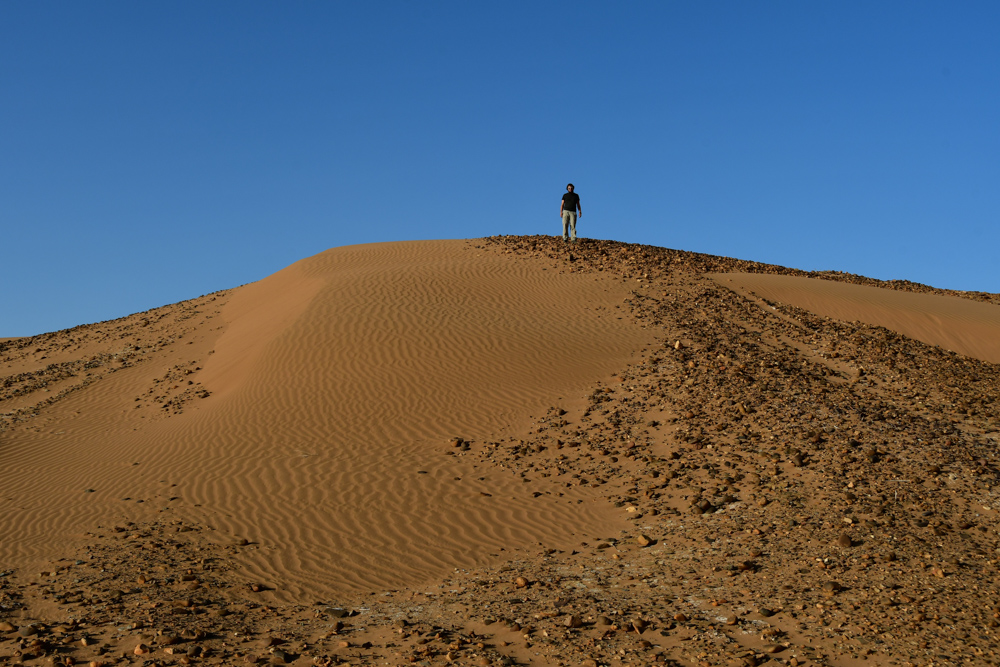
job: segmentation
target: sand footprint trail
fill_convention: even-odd
[[[107,431],[79,429],[72,446],[93,456],[75,458],[74,480],[87,478],[102,491],[81,503],[77,488],[39,490],[23,480],[41,472],[24,463],[8,488],[34,503],[30,521],[0,517],[0,529],[42,549],[39,529],[48,534],[155,510],[153,506],[118,506],[119,498],[159,494],[156,508],[171,506],[170,516],[197,518],[218,527],[220,535],[242,535],[259,544],[243,553],[248,569],[263,581],[281,582],[288,597],[398,586],[423,581],[450,568],[483,562],[503,547],[572,544],[583,534],[616,534],[622,520],[587,491],[568,491],[564,480],[520,478],[499,469],[473,468],[472,457],[445,456],[447,439],[455,435],[476,439],[516,432],[563,397],[572,398],[624,366],[653,335],[626,319],[597,314],[596,305],[612,310],[628,292],[621,282],[543,269],[539,262],[514,261],[479,251],[465,240],[379,244],[334,249],[300,262],[260,282],[236,290],[220,316],[225,330],[204,338],[214,343],[197,378],[214,394],[178,417]],[[119,391],[96,402],[112,421],[136,391],[124,378],[86,391]],[[41,435],[14,434],[6,447],[37,447]]]

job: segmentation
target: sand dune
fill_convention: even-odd
[[[821,279],[782,275],[727,273],[712,276],[721,284],[745,292],[751,292],[767,300],[780,302],[808,310],[817,314],[849,322],[857,321],[888,328],[914,339],[968,356],[1000,364],[1000,307],[957,297],[906,292]]]
[[[450,567],[475,564],[519,545],[564,542],[583,532],[616,532],[618,525],[606,506],[544,478],[518,477],[500,470],[479,470],[448,443],[454,435],[469,439],[479,451],[486,440],[517,432],[564,397],[574,397],[625,364],[651,334],[610,314],[627,291],[619,284],[485,255],[463,240],[382,244],[335,249],[302,261],[258,283],[236,290],[215,319],[208,319],[158,361],[160,369],[180,367],[175,393],[192,381],[212,395],[185,404],[185,412],[166,418],[144,399],[154,393],[148,371],[127,368],[62,401],[42,430],[5,435],[3,487],[19,509],[0,518],[4,554],[28,558],[41,552],[69,528],[160,513],[203,520],[218,528],[221,540],[240,535],[256,543],[244,551],[247,568],[263,581],[279,581],[289,595],[386,587],[416,582]]]
[[[994,601],[999,595],[995,558],[1000,519],[996,457],[1000,366],[974,358],[996,359],[996,306],[932,294],[934,288],[845,276],[851,283],[805,278],[792,268],[594,239],[570,247],[553,237],[507,237],[477,240],[383,244],[334,249],[298,263],[258,283],[102,323],[0,343],[0,659],[27,665],[106,663],[134,658],[165,664],[554,664],[801,665],[994,664],[1000,652]]]

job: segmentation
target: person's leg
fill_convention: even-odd
[[[567,210],[563,210],[562,215],[562,238],[564,241],[568,241],[568,229],[570,220],[571,212]],[[574,228],[575,226],[575,219],[574,221]]]
[[[569,214],[569,221],[571,234],[570,237],[571,242],[576,242],[577,238],[576,226],[577,220],[577,215],[575,211],[571,211]]]

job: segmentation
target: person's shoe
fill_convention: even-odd
[[[565,242],[569,241],[568,240],[568,238],[566,237],[562,237],[562,240]]]

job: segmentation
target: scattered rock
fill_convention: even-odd
[[[574,248],[574,271],[627,274],[631,290],[617,313],[676,341],[653,343],[642,361],[619,371],[609,389],[599,386],[572,425],[556,407],[525,431],[470,449],[457,437],[444,458],[467,483],[475,470],[518,474],[541,504],[612,501],[635,525],[623,543],[590,537],[578,550],[556,544],[526,551],[491,551],[496,560],[460,569],[427,587],[341,599],[358,605],[355,623],[347,610],[281,604],[230,569],[246,538],[214,545],[164,513],[161,527],[139,521],[94,530],[83,559],[52,560],[38,575],[0,573],[0,655],[30,666],[48,659],[60,666],[98,654],[109,664],[128,658],[139,664],[276,664],[401,663],[512,664],[511,656],[550,653],[565,664],[626,664],[833,664],[892,656],[901,664],[923,664],[936,655],[954,656],[955,664],[980,664],[986,629],[1000,627],[1000,610],[982,604],[992,596],[1000,521],[987,499],[1000,480],[993,456],[999,375],[994,367],[860,323],[828,320],[789,306],[731,292],[703,275],[723,272],[808,274],[724,258],[594,240]],[[511,237],[476,243],[511,251],[519,243],[545,258],[546,239]],[[832,272],[823,279],[918,292],[934,290],[902,281],[883,283]],[[83,625],[38,626],[36,635],[8,637],[32,618],[85,618]],[[754,649],[707,639],[714,629],[761,636]],[[697,610],[694,619],[661,611],[669,603]],[[148,655],[124,656],[137,642],[154,647]],[[773,614],[765,605],[788,612],[780,623],[760,622]],[[175,643],[181,629],[213,631]],[[502,482],[490,488],[497,503],[509,490]],[[19,352],[0,342],[0,360]],[[130,634],[138,617],[151,629]],[[289,632],[287,646],[269,633]],[[48,336],[77,336],[85,327]],[[1000,297],[962,296],[1000,303]],[[0,409],[0,430],[10,423]],[[649,620],[632,620],[641,608]]]

